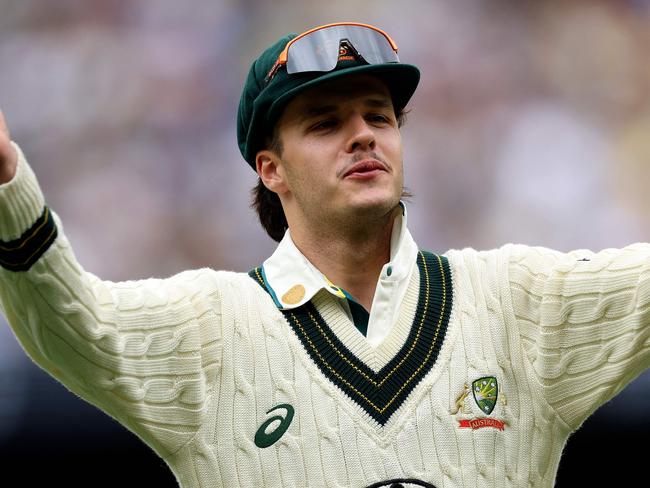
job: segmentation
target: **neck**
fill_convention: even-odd
[[[390,249],[392,230],[395,220],[402,208],[398,206],[378,220],[372,221],[366,219],[354,220],[334,228],[322,224],[311,229],[301,225],[291,229],[291,236],[295,245],[315,267],[337,286],[346,290],[368,311],[370,310],[376,287],[382,268],[390,259]]]

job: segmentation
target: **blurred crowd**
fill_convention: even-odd
[[[457,2],[417,0],[400,5],[362,0],[331,5],[200,0],[141,2],[69,0],[47,1],[0,2],[0,102],[14,134],[37,172],[49,203],[61,217],[82,265],[102,277],[115,280],[160,276],[199,266],[244,270],[258,263],[273,249],[249,207],[249,190],[257,179],[238,153],[235,134],[236,111],[242,83],[251,60],[265,47],[285,33],[340,19],[360,20],[381,26],[397,40],[402,60],[419,65],[423,74],[404,133],[407,184],[416,196],[409,206],[410,225],[420,245],[439,251],[466,246],[486,248],[513,241],[567,250],[578,247],[598,249],[646,239],[650,232],[645,216],[648,200],[642,181],[648,181],[650,106],[650,3],[638,1],[551,0],[464,0]]]
[[[460,247],[489,248],[513,241],[561,249],[618,247],[650,239],[649,205],[650,157],[650,0],[411,0],[404,2],[361,0],[318,2],[231,0],[158,0],[152,3],[109,0],[0,1],[0,103],[13,133],[35,170],[50,206],[58,213],[79,260],[86,269],[105,279],[118,280],[168,276],[182,270],[204,266],[244,271],[262,262],[276,246],[263,232],[249,204],[256,177],[238,152],[235,131],[236,113],[241,87],[252,59],[282,35],[340,19],[373,23],[395,37],[401,59],[419,66],[423,75],[403,131],[407,185],[415,196],[408,205],[410,228],[420,246],[439,252]]]

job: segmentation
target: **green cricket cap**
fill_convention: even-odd
[[[363,73],[370,74],[377,77],[385,83],[391,94],[392,101],[396,111],[403,109],[411,98],[419,82],[420,72],[416,66],[398,62],[378,64],[369,64],[360,59],[352,61],[339,61],[334,70],[327,72],[307,72],[288,74],[285,68],[280,68],[268,83],[267,77],[286,44],[298,34],[293,33],[285,36],[265,50],[252,64],[245,82],[239,104],[237,120],[237,136],[240,152],[251,167],[256,170],[255,156],[263,146],[265,137],[271,134],[274,125],[280,117],[283,110],[293,97],[307,89],[342,76]]]

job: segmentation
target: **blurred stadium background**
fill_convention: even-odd
[[[38,175],[50,206],[62,217],[67,233],[84,268],[108,280],[169,276],[181,270],[205,266],[244,271],[262,262],[274,249],[249,208],[249,191],[257,180],[236,147],[235,118],[241,86],[252,58],[283,34],[338,20],[356,20],[381,26],[397,40],[402,60],[420,66],[423,77],[403,133],[407,182],[415,197],[408,206],[411,230],[420,246],[439,252],[460,247],[491,248],[510,241],[565,250],[580,248],[598,250],[650,239],[650,61],[650,0],[409,0],[398,2],[355,0],[315,3],[281,0],[159,0],[144,2],[109,0],[0,0],[0,102],[13,133]],[[45,481],[69,486],[175,486],[173,475],[158,458],[129,432],[61,387],[29,361],[0,317],[0,453],[4,477],[18,479],[21,486],[37,486]],[[646,478],[644,439],[650,432],[650,374],[644,374],[590,419],[569,441],[556,486],[606,486],[625,474],[638,482]]]

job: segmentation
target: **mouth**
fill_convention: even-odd
[[[373,178],[379,174],[387,172],[388,170],[385,164],[375,159],[368,159],[355,163],[350,167],[349,167],[343,175],[343,178],[362,179],[366,179]]]

